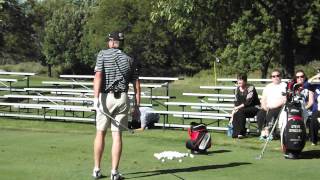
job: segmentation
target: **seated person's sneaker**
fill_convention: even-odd
[[[111,174],[110,179],[113,180],[121,180],[125,179],[122,175],[118,172],[119,173]]]
[[[288,152],[290,153],[285,153],[284,156],[285,159],[298,159],[299,157],[297,154],[293,153]]]
[[[267,127],[265,128],[261,131],[261,136],[260,134],[261,139],[266,139],[269,135],[269,129]]]
[[[94,168],[93,173],[92,175],[94,179],[97,179],[102,178],[102,174],[100,169],[95,169]]]
[[[273,135],[271,133],[267,138],[267,140],[272,141],[273,139]]]

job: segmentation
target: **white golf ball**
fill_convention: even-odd
[[[165,161],[164,157],[161,161],[162,161],[163,164]]]
[[[179,163],[183,162],[182,161],[182,159],[179,159]]]
[[[189,155],[191,156],[189,157],[194,158],[194,155],[192,154]]]

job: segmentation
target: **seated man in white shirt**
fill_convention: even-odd
[[[273,70],[271,75],[272,83],[268,84],[263,91],[263,92],[261,100],[261,109],[258,113],[257,116],[258,126],[262,137],[265,138],[269,136],[269,132],[274,124],[282,108],[286,101],[286,83],[281,82],[281,74],[279,70]]]

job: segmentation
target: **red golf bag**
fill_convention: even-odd
[[[193,123],[195,122],[191,123],[191,127],[189,128],[188,129],[188,134],[190,139],[186,141],[186,148],[190,149],[192,153],[205,153],[211,146],[211,136],[206,127],[207,126],[203,124]]]

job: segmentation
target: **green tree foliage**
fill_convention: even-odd
[[[173,30],[177,36],[183,37],[187,34],[195,39],[196,47],[201,53],[197,60],[202,67],[214,61],[216,56],[220,57],[221,50],[219,48],[226,46],[229,42],[226,38],[228,28],[232,24],[234,20],[238,18],[244,8],[248,8],[249,3],[246,0],[242,1],[233,0],[229,1],[217,0],[198,0],[200,1],[188,0],[179,1],[171,0],[160,0],[155,3],[153,11],[151,15],[152,20],[156,23],[165,19],[169,24],[169,28]]]
[[[277,29],[280,34],[280,40],[279,38],[280,47],[280,63],[283,68],[285,76],[293,76],[296,59],[296,53],[301,42],[305,43],[310,42],[311,37],[308,38],[309,35],[313,36],[317,31],[319,36],[319,23],[315,23],[316,20],[318,20],[320,11],[319,4],[319,0],[304,0],[306,1],[294,0],[289,1],[287,0],[280,0],[276,1],[268,0],[264,1],[260,0],[258,1],[254,1],[256,7],[260,8],[266,11],[269,16],[277,20],[279,22],[272,25],[273,29]],[[305,30],[301,30],[303,26]]]
[[[124,51],[139,61],[142,67],[141,74],[150,76],[153,75],[166,75],[166,76],[184,72],[191,73],[198,71],[202,67],[196,61],[199,53],[194,43],[194,38],[188,35],[181,37],[176,37],[176,35],[170,31],[167,23],[161,22],[157,24],[153,24],[150,20],[150,15],[152,7],[151,1],[147,0],[121,0],[117,1],[107,0],[103,0],[99,1],[96,1],[96,5],[90,10],[88,21],[84,29],[84,34],[82,43],[82,56],[85,63],[93,67],[95,62],[96,55],[100,49],[106,48],[106,38],[108,33],[112,31],[123,31],[125,35],[125,42]],[[169,67],[171,71],[167,71]]]
[[[106,48],[106,37],[109,32],[117,30],[125,32],[125,42],[124,51],[134,58],[140,61],[142,68],[142,75],[169,76],[179,74],[192,74],[204,68],[210,68],[218,56],[222,61],[222,65],[217,68],[232,73],[260,70],[265,78],[269,67],[282,66],[285,74],[289,75],[293,73],[295,64],[303,64],[313,60],[320,59],[320,0],[280,0],[276,1],[270,0],[140,0],[44,0],[40,1],[34,0],[0,0],[0,60],[2,64],[32,60],[36,59],[50,67],[60,67],[60,73],[92,74],[97,54],[101,49]]]
[[[67,2],[53,11],[52,16],[50,20],[46,21],[44,41],[43,47],[43,51],[46,57],[46,63],[50,66],[59,66],[62,68],[60,73],[80,73],[85,69],[82,69],[86,66],[82,66],[81,61],[81,57],[78,56],[80,52],[80,44],[83,33],[83,27],[86,21],[85,15],[85,11],[82,3],[75,2]]]
[[[183,35],[186,31],[197,32],[197,41],[201,50],[206,58],[211,59],[210,48],[218,49],[215,54],[222,57],[222,61],[227,65],[229,70],[236,71],[252,71],[258,69],[262,70],[264,77],[271,62],[274,64],[280,63],[284,70],[285,75],[292,75],[294,71],[294,67],[299,55],[297,54],[301,48],[301,43],[308,44],[304,48],[310,50],[310,54],[316,55],[308,58],[307,62],[314,59],[320,55],[313,47],[319,44],[319,4],[319,0],[310,0],[304,1],[294,0],[290,1],[286,0],[281,0],[277,1],[269,0],[264,1],[260,0],[256,1],[218,0],[199,1],[189,0],[160,0],[153,6],[155,7],[152,14],[152,20],[156,22],[164,18],[169,21],[173,30],[179,35]],[[206,37],[205,42],[200,36]]]
[[[279,40],[280,34],[274,31],[271,25],[275,23],[275,19],[274,19],[262,12],[263,13],[253,10],[248,10],[243,12],[242,16],[238,20],[232,24],[228,30],[227,38],[228,38],[230,42],[223,50],[221,54],[222,59],[225,59],[228,63],[233,65],[231,71],[234,72],[248,72],[259,69],[262,73],[262,77],[266,79],[268,68],[270,64],[275,58],[279,59]]]
[[[4,1],[0,1],[0,49],[1,47],[0,56],[0,64],[14,63],[33,60],[37,60],[40,55],[40,50],[37,46],[35,36],[35,32],[33,26],[34,19],[34,15],[29,6],[34,2],[32,1],[27,1],[23,4],[19,4],[18,1],[12,0],[6,0]]]

